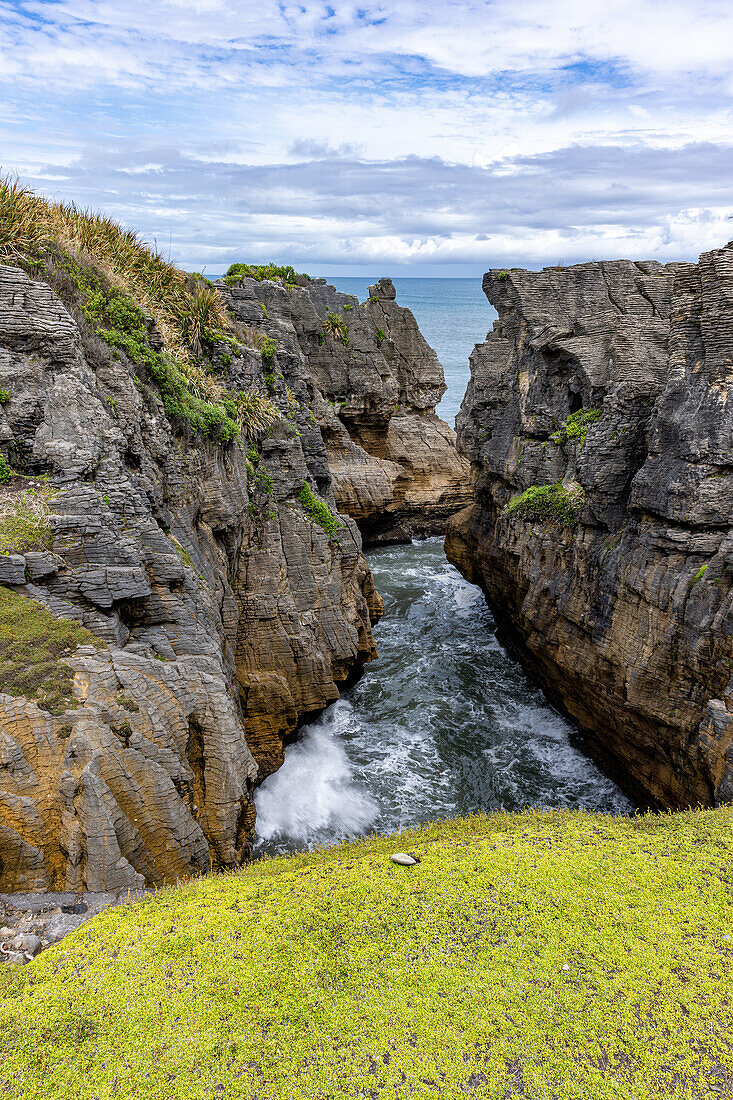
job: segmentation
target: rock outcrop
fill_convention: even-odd
[[[577,721],[592,750],[642,803],[670,807],[713,804],[733,799],[733,448],[733,245],[703,255],[697,265],[618,262],[586,264],[571,268],[487,273],[483,288],[500,315],[493,333],[471,355],[472,378],[458,421],[459,448],[472,461],[476,502],[450,521],[446,547],[449,558],[484,589],[504,640],[540,680],[550,697]]]
[[[0,509],[30,493],[37,546],[7,546],[0,562],[0,595],[82,625],[91,633],[59,659],[74,695],[52,707],[34,689],[34,642],[28,637],[28,690],[17,690],[18,646],[12,649],[15,688],[0,682],[0,888],[6,890],[120,891],[240,862],[248,856],[253,821],[252,788],[282,762],[283,744],[301,722],[337,698],[342,685],[376,654],[370,627],[381,611],[355,519],[376,524],[379,510],[391,510],[390,537],[437,529],[461,498],[467,466],[453,450],[451,433],[431,411],[443,388],[442,371],[410,315],[396,306],[385,283],[364,307],[320,282],[298,286],[247,279],[221,290],[232,311],[232,331],[210,336],[205,366],[230,393],[260,393],[281,408],[281,420],[246,444],[207,437],[179,423],[146,370],[163,344],[150,318],[145,349],[128,340],[124,302],[116,338],[90,325],[71,295],[62,300],[43,277],[0,264],[0,448],[17,475],[1,487]],[[348,346],[330,324],[327,315],[340,309],[349,323]],[[11,642],[0,626],[0,670],[9,668]],[[376,458],[362,443],[367,432],[386,456]]]
[[[369,298],[361,306],[355,297],[338,292],[323,279],[313,280],[298,289],[270,281],[242,279],[228,291],[231,311],[243,323],[254,326],[276,341],[279,360],[289,363],[283,381],[314,410],[324,442],[335,500],[339,510],[355,519],[366,542],[392,542],[444,533],[447,518],[470,502],[469,463],[457,454],[454,432],[434,411],[446,389],[442,367],[423,337],[410,310],[396,304],[394,284],[386,278],[369,288]],[[335,325],[329,329],[329,318],[338,318]]]

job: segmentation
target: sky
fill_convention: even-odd
[[[733,3],[715,0],[330,0],[0,0],[0,168],[45,195],[102,210],[134,228],[180,265],[216,276],[234,261],[287,263],[316,275],[473,276],[495,266],[538,266],[617,258],[690,259],[733,238]]]

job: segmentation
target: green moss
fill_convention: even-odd
[[[376,331],[375,336],[377,347],[381,347],[382,344],[386,338],[386,335],[382,329],[378,328]]]
[[[99,647],[105,645],[77,621],[57,618],[39,604],[0,585],[0,682],[3,692],[13,696],[25,696],[52,714],[60,714],[75,705],[72,691],[73,671],[60,660],[72,654],[80,645],[91,644]]]
[[[225,283],[230,286],[236,285],[244,278],[250,278],[260,281],[267,280],[282,281],[289,285],[299,285],[299,281],[303,279],[310,282],[310,277],[305,274],[296,272],[291,265],[282,266],[272,263],[255,265],[236,263],[230,266],[224,279]]]
[[[269,319],[268,312],[265,302],[260,302],[259,305],[261,311],[265,319]]]
[[[343,306],[344,311],[352,311],[354,307],[352,303],[345,303]]]
[[[693,578],[692,583],[693,585],[703,578],[709,567],[709,562],[700,568]]]
[[[498,281],[506,281],[509,276],[509,270],[503,270],[498,273],[496,277]]]
[[[316,495],[308,484],[304,483],[297,496],[303,507],[306,514],[312,522],[320,526],[332,541],[338,541],[337,537],[343,526],[324,501]]]
[[[0,388],[0,405],[4,405],[8,403],[10,399],[10,392],[6,389]]]
[[[592,423],[597,422],[601,417],[601,410],[594,408],[588,408],[579,410],[567,417],[563,424],[550,438],[556,443],[562,444],[569,440],[577,443],[579,451],[584,446],[588,429]]]
[[[558,523],[572,528],[577,525],[579,511],[584,499],[584,495],[581,489],[571,492],[559,482],[551,485],[533,485],[522,493],[511,498],[505,510],[508,515],[518,515],[529,520]]]
[[[0,453],[0,484],[7,484],[10,480],[12,476],[12,469],[8,464],[6,458]]]
[[[528,1100],[703,1100],[725,1095],[733,1067],[731,1003],[733,812],[723,809],[670,815],[617,817],[586,813],[534,812],[442,821],[389,838],[374,838],[294,857],[256,861],[238,873],[217,875],[157,891],[154,897],[109,909],[14,974],[0,995],[1,1077],[8,1100],[211,1098],[409,1100],[524,1097]],[[416,851],[422,862],[406,869],[388,862],[391,851]]]

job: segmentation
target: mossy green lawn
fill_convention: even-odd
[[[7,1097],[100,1098],[336,1098],[521,1097],[566,1100],[730,1096],[733,1085],[731,982],[733,911],[733,811],[723,810],[625,818],[555,812],[484,816],[437,823],[395,838],[372,838],[331,850],[254,863],[238,873],[216,876],[162,891],[153,899],[108,911],[24,968],[0,995],[0,1082]],[[423,861],[407,869],[388,862],[394,850],[416,851]]]

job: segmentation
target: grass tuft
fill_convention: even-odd
[[[329,312],[327,318],[322,324],[323,331],[336,339],[346,347],[349,347],[349,330],[344,319],[335,313]]]
[[[0,553],[4,554],[48,550],[53,546],[53,534],[49,520],[49,503],[51,492],[46,486],[18,491],[10,490],[0,491]],[[0,464],[0,482],[2,482],[2,468]]]

